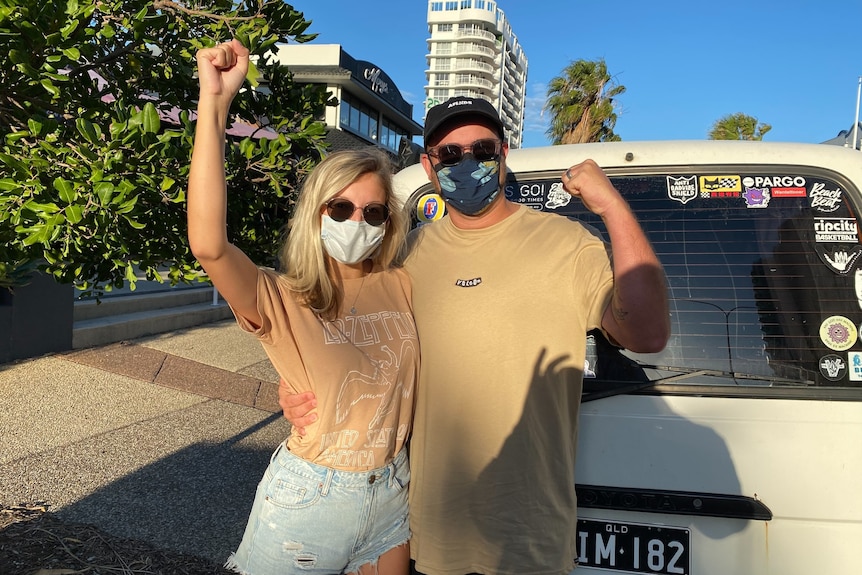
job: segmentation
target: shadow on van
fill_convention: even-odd
[[[579,484],[621,488],[623,494],[628,487],[634,490],[655,490],[657,496],[648,500],[619,500],[615,508],[628,513],[636,513],[637,521],[649,520],[651,508],[662,515],[674,511],[671,501],[660,494],[670,492],[689,492],[733,496],[742,496],[740,482],[725,440],[710,428],[680,416],[671,405],[678,399],[671,396],[641,396],[612,397],[589,403],[582,409],[577,478]],[[746,520],[698,520],[699,529],[707,538],[720,539],[745,529]],[[661,522],[661,515],[652,515],[652,519]]]
[[[499,550],[499,567],[509,569],[529,558],[537,564],[543,564],[542,556],[557,556],[566,550],[555,546],[557,538],[547,537],[547,547],[517,535],[530,531],[545,533],[575,532],[576,515],[569,510],[575,508],[575,454],[565,452],[562,439],[578,415],[580,388],[561,395],[554,389],[565,369],[580,378],[580,370],[563,366],[569,357],[545,359],[544,352],[536,359],[532,380],[521,418],[505,442],[499,454],[481,473],[470,502],[473,521],[491,548]],[[577,457],[577,483],[618,488],[614,492],[624,494],[626,489],[711,493],[732,496],[741,495],[741,486],[725,441],[711,429],[678,416],[669,397],[618,395],[581,405]],[[643,523],[668,523],[667,504],[661,497],[648,498],[641,511],[633,511],[628,499],[620,500],[618,508],[627,514],[621,520],[620,511],[614,511],[613,519]],[[747,520],[706,517],[696,523],[703,536],[718,540],[744,530],[748,524]],[[508,487],[512,469],[500,463],[519,460],[518,473],[539,492],[544,494],[542,500],[554,502],[551,509],[535,504],[531,493],[513,493]],[[563,477],[572,484],[572,491],[556,489],[548,477]],[[567,396],[569,409],[548,409],[549,402],[564,402]],[[572,541],[570,554],[575,558],[577,541]],[[654,505],[661,515],[649,513],[649,505]],[[538,450],[531,448],[537,445],[545,447]]]

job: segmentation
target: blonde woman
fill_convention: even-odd
[[[229,106],[243,83],[248,67],[248,50],[235,40],[197,53],[200,88],[197,123],[188,194],[188,236],[193,253],[234,312],[240,326],[258,337],[283,381],[294,393],[315,392],[317,421],[305,427],[303,436],[293,432],[275,451],[257,491],[243,539],[226,566],[243,575],[365,573],[401,575],[409,572],[407,497],[409,470],[405,447],[411,427],[414,389],[419,361],[409,279],[403,271],[391,265],[405,238],[407,219],[393,194],[389,156],[372,148],[330,154],[304,181],[287,242],[281,253],[282,273],[260,269],[227,239],[224,146]]]

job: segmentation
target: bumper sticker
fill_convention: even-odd
[[[820,358],[819,363],[819,368],[822,376],[830,381],[839,381],[845,377],[847,373],[847,363],[842,357],[836,354],[829,354]]]
[[[739,197],[742,191],[741,182],[741,177],[737,175],[717,175],[713,176],[700,176],[699,181],[701,192],[701,197],[706,198],[731,197]]]
[[[829,348],[836,351],[844,351],[850,348],[856,343],[858,334],[857,328],[848,318],[841,316],[831,316],[823,321],[820,327],[820,333],[821,341]]]
[[[423,195],[417,202],[416,213],[417,220],[422,223],[427,223],[441,219],[445,213],[445,205],[442,197],[435,193]]]
[[[862,352],[849,352],[849,381],[862,381]]]

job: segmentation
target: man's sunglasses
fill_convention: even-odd
[[[470,153],[478,162],[484,162],[498,159],[501,151],[501,141],[494,139],[482,139],[474,142],[468,146],[462,146],[458,144],[445,144],[427,149],[427,155],[438,160],[441,165],[449,167],[459,164],[463,159],[464,153]]]
[[[386,205],[378,203],[370,203],[363,207],[357,207],[349,200],[342,198],[332,198],[326,205],[327,212],[330,217],[337,222],[342,222],[351,218],[356,210],[362,210],[364,220],[370,225],[375,226],[379,226],[385,223],[389,218],[389,209]]]

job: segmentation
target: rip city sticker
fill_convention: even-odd
[[[814,222],[815,242],[822,243],[858,243],[858,226],[855,218],[823,218],[815,218]]]

